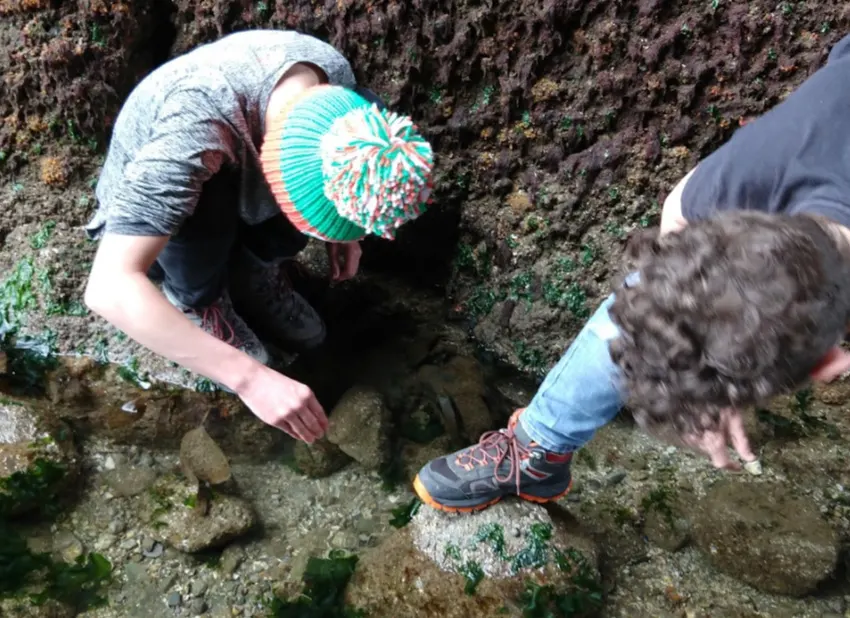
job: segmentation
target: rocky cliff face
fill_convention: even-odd
[[[370,242],[366,265],[376,269],[401,271],[445,285],[457,318],[465,321],[479,339],[513,365],[541,372],[555,359],[608,286],[611,268],[630,229],[653,224],[666,192],[677,179],[746,120],[775,104],[818,66],[848,25],[844,3],[699,1],[671,4],[648,0],[621,2],[418,1],[252,2],[245,0],[179,0],[175,6],[160,0],[106,3],[94,0],[58,4],[40,0],[0,1],[0,169],[4,209],[0,240],[25,223],[25,238],[9,239],[0,257],[4,271],[33,249],[26,246],[49,220],[60,230],[80,225],[93,209],[91,190],[112,119],[127,92],[147,71],[166,58],[236,30],[259,27],[300,29],[330,41],[349,57],[360,79],[419,121],[439,154],[436,209],[403,233],[397,243]],[[58,301],[78,299],[81,272],[54,286]],[[76,229],[66,242],[79,241]]]

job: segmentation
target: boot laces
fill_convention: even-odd
[[[217,338],[237,348],[241,346],[241,342],[236,335],[234,328],[226,318],[222,309],[218,303],[214,303],[208,307],[204,308],[201,314],[202,328],[208,330]]]
[[[504,483],[510,481],[512,476],[518,492],[520,487],[521,469],[519,462],[528,457],[530,453],[529,448],[519,442],[513,427],[484,433],[477,444],[458,455],[457,463],[463,467],[476,466],[486,466],[492,462],[494,466],[494,475],[497,481]],[[505,477],[500,477],[499,468],[504,461],[508,462],[509,469]]]

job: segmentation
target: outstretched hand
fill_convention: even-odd
[[[742,460],[749,463],[757,459],[751,448],[749,439],[744,428],[743,418],[739,410],[732,408],[725,408],[721,413],[718,429],[698,435],[692,434],[681,437],[685,444],[689,447],[708,456],[716,468],[736,471],[741,469],[741,465],[731,460],[728,449],[730,443]]]
[[[331,270],[331,280],[335,282],[344,281],[352,278],[357,274],[359,266],[360,259],[362,252],[358,241],[341,243],[329,242],[325,244],[327,249]]]

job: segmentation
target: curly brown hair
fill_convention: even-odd
[[[850,316],[850,255],[842,235],[829,224],[808,216],[773,215],[739,211],[689,225],[680,232],[660,237],[656,231],[636,238],[629,250],[632,269],[640,273],[638,282],[619,289],[609,313],[622,334],[610,344],[612,358],[622,371],[628,404],[638,422],[646,428],[671,431],[681,436],[717,429],[720,411],[725,407],[753,405],[802,386],[829,350],[843,339]]]

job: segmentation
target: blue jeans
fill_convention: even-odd
[[[591,439],[597,430],[612,420],[623,406],[623,399],[619,386],[619,370],[610,358],[608,343],[620,333],[607,312],[614,299],[614,294],[608,297],[591,317],[557,364],[548,374],[534,398],[520,418],[520,423],[528,435],[543,448],[557,452],[568,452],[577,450]]]

